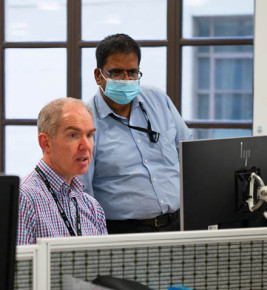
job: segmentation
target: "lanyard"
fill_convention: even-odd
[[[147,113],[143,106],[141,102],[139,102],[139,105],[144,115],[148,125],[147,128],[138,127],[134,126],[132,126],[123,122],[120,118],[116,116],[112,113],[109,114],[109,116],[121,123],[127,126],[132,129],[140,131],[147,133],[148,133],[150,141],[154,143],[156,143],[159,139],[159,137],[160,133],[156,132],[151,129],[151,124],[148,118]]]
[[[70,223],[57,197],[50,184],[45,175],[42,171],[37,165],[35,169],[44,182],[47,188],[50,192],[57,206],[63,220],[71,236],[76,236]],[[73,198],[76,204],[76,210],[77,234],[78,236],[82,236],[80,220],[80,214],[77,203],[77,199],[75,197]]]

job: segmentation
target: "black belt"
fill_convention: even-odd
[[[154,218],[148,219],[136,219],[118,220],[111,220],[107,219],[107,223],[109,222],[118,224],[122,223],[120,224],[134,223],[146,225],[157,227],[165,226],[168,225],[168,224],[178,220],[179,222],[179,216],[180,210],[175,211],[177,212],[171,213],[167,213],[163,215],[158,216]]]
[[[149,225],[153,226],[158,227],[164,226],[172,222],[173,222],[178,219],[179,214],[179,210],[175,211],[177,212],[171,213],[167,213],[163,215],[161,215],[151,219],[135,220],[134,221],[138,222],[145,225]]]
[[[169,213],[162,215],[149,219],[137,219],[115,220],[111,220],[107,219],[106,222],[109,234],[132,233],[146,232],[146,231],[150,232],[157,231],[164,231],[167,227],[169,231],[178,230],[180,229],[180,210],[178,210],[173,213]]]

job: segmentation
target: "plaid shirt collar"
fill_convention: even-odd
[[[42,160],[40,160],[38,164],[39,167],[45,175],[52,188],[56,194],[58,194],[62,193],[67,196],[68,192],[71,192],[71,196],[74,197],[78,196],[80,192],[82,192],[84,188],[84,184],[80,179],[80,178],[76,176],[73,178],[70,186],[66,183],[64,179],[60,176],[53,170]]]

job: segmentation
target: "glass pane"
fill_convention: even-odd
[[[184,38],[199,37],[206,37],[213,36],[211,37],[242,36],[251,36],[254,34],[253,30],[254,0],[207,0],[203,1],[189,0],[183,0],[183,29],[182,33]]]
[[[208,58],[199,58],[198,61],[198,88],[201,89],[209,89],[210,85],[209,71],[210,69],[210,59]]]
[[[252,130],[244,129],[190,129],[191,133],[192,133],[193,139],[205,139],[220,138],[224,138],[241,137],[252,136]]]
[[[156,40],[166,39],[167,7],[167,0],[100,0],[97,1],[93,0],[82,0],[82,40],[101,40],[108,35],[118,33],[125,33],[138,40],[149,39],[158,39]]]
[[[236,59],[219,59],[215,61],[215,88],[219,90],[252,90],[253,72],[253,62],[252,58]]]
[[[193,47],[187,46],[189,47],[183,47],[182,52],[182,76],[181,74],[182,80],[182,90],[181,97],[182,107],[181,114],[184,120],[191,120],[195,118],[195,113],[196,109],[195,108],[197,105],[197,101],[195,95],[197,91],[198,83],[198,73],[196,73],[197,69],[197,63],[194,59],[194,55],[196,54],[196,50],[198,50],[198,47]],[[208,78],[208,76],[205,77]]]
[[[21,177],[23,177],[32,171],[37,163],[42,157],[42,152],[39,146],[38,141],[37,126],[6,126],[5,132],[6,134],[6,140],[5,147],[6,149],[5,162],[6,174],[15,174]]]
[[[62,97],[66,97],[66,50],[63,48],[50,48],[46,49],[6,49],[5,52],[5,82],[6,118],[15,119],[36,119],[41,108],[50,101],[56,98]]]
[[[225,36],[231,37],[236,36],[252,36],[253,34],[253,18],[244,18],[240,17],[242,18],[235,18],[237,19],[231,18],[223,20],[219,19],[218,20],[214,19],[214,36],[222,37]]]
[[[185,120],[196,120],[201,119],[216,120],[220,119],[233,120],[252,120],[253,102],[253,57],[252,53],[241,49],[239,51],[223,53],[217,51],[214,46],[207,46],[206,52],[200,52],[199,47],[184,47],[182,53],[182,115]],[[215,47],[219,50],[221,46]]]
[[[211,34],[210,30],[211,28],[210,21],[211,20],[203,18],[205,19],[195,19],[195,31],[194,36],[201,37],[209,37]]]
[[[161,89],[166,92],[166,80],[167,72],[166,67],[167,55],[167,51],[166,47],[143,47],[141,48],[142,52],[142,57],[140,65],[140,70],[142,71],[143,75],[141,79],[141,84],[147,84],[155,86]]]
[[[15,41],[17,42],[22,41],[26,42],[31,41],[66,41],[66,30],[67,26],[66,21],[66,0],[25,0],[21,1],[15,0],[5,0],[6,23],[5,40],[10,42]]]
[[[198,47],[198,52],[203,53],[209,53],[210,51],[209,50],[209,46],[202,46]]]
[[[209,95],[205,94],[199,94],[198,99],[198,103],[197,110],[198,110],[197,114],[197,118],[200,119],[209,119]]]
[[[242,52],[247,52],[252,54],[253,52],[253,47],[250,45],[236,45],[230,46],[226,45],[224,46],[218,46],[214,47],[214,51],[217,53],[221,52],[225,53]]]
[[[199,54],[203,55],[201,56],[207,56],[205,55],[209,54],[214,51],[216,53],[220,56],[219,53],[228,53],[230,54],[235,52],[240,53],[244,52],[242,53],[248,52],[248,56],[251,56],[253,52],[253,46],[251,45],[222,45],[218,46],[214,46],[212,52],[210,46],[199,46],[198,49]]]
[[[166,47],[142,47],[141,50],[142,56],[140,65],[140,69],[144,75],[141,79],[141,84],[148,84],[156,86],[166,92]],[[84,48],[82,51],[82,98],[86,103],[92,97],[94,96],[97,90],[97,86],[94,79],[94,70],[96,66],[95,53],[95,49],[88,48]]]
[[[97,91],[98,87],[95,81],[94,74],[94,70],[96,67],[95,48],[83,48],[82,51],[82,97],[83,101],[88,102],[90,98],[94,96]]]
[[[215,99],[215,119],[220,120],[224,119],[225,120],[239,120],[252,121],[253,115],[253,99],[251,94],[216,94]]]

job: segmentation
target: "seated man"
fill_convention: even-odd
[[[39,144],[43,152],[43,157],[36,166],[35,170],[22,180],[20,187],[19,210],[17,241],[17,245],[31,244],[36,243],[36,238],[41,237],[51,237],[91,235],[102,235],[107,234],[104,211],[96,200],[83,192],[84,186],[82,182],[76,175],[84,174],[87,170],[91,159],[93,148],[93,137],[95,130],[90,112],[86,106],[79,100],[71,98],[63,98],[51,102],[42,109],[39,114],[37,123]]]

